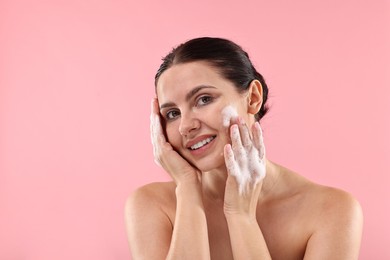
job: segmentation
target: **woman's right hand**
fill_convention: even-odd
[[[173,149],[172,145],[168,142],[164,134],[162,127],[160,114],[159,110],[158,99],[154,98],[151,104],[150,127],[151,139],[153,147],[154,158],[156,163],[164,168],[170,175],[177,185],[185,183],[191,183],[195,184],[200,182],[201,178],[201,172],[194,167],[177,152]]]

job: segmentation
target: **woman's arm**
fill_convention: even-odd
[[[256,121],[252,128],[252,138],[247,127],[242,119],[238,118],[238,124],[231,127],[231,135],[232,145],[225,146],[224,156],[228,174],[226,185],[224,204],[224,211],[227,222],[234,259],[271,259],[271,257],[264,238],[256,219],[256,211],[259,195],[262,187],[263,179],[266,173],[265,158],[265,151],[262,134],[260,126]]]
[[[169,217],[163,209],[164,205],[160,205],[165,201],[159,199],[159,196],[170,196],[162,191],[157,184],[149,184],[137,190],[131,195],[127,201],[125,218],[129,244],[133,259],[210,259],[207,229],[207,225],[202,201],[195,185],[180,185],[176,187],[176,193],[177,201],[174,227]]]
[[[307,245],[304,259],[333,259],[337,260],[350,259],[358,259],[363,225],[363,215],[360,205],[352,196],[345,192],[332,188],[328,188],[324,195],[327,198],[317,202],[320,206],[318,215],[320,216],[314,224],[314,230],[309,240]]]
[[[237,216],[228,216],[226,217],[228,225],[230,238],[234,259],[240,260],[241,259],[271,259],[271,257],[262,233],[256,220],[245,216],[235,215]]]
[[[167,259],[210,259],[209,243],[208,238],[207,223],[201,194],[200,185],[181,184],[177,186],[176,191],[177,205],[176,210],[175,225],[174,223],[172,238]]]
[[[172,232],[172,225],[168,216],[162,209],[160,202],[156,197],[156,193],[161,191],[157,184],[153,183],[140,188],[133,192],[126,201],[125,210],[125,220],[126,228],[132,259],[165,259],[169,249]]]
[[[130,197],[127,208],[129,240],[132,249],[137,259],[210,259],[210,255],[208,239],[207,225],[202,197],[200,171],[191,166],[186,160],[177,153],[166,139],[161,126],[157,99],[152,100],[151,127],[151,135],[155,159],[170,175],[176,184],[175,192],[176,198],[176,211],[173,227],[168,217],[162,210],[162,201],[156,203],[158,197],[164,195],[152,190],[144,192],[141,190]],[[172,196],[170,203],[174,203],[175,198]],[[151,245],[161,249],[150,249]],[[159,240],[161,245],[156,245]]]

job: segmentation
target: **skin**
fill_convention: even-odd
[[[363,219],[359,203],[349,194],[340,190],[315,184],[290,170],[267,159],[260,126],[253,117],[260,110],[262,99],[262,86],[257,80],[253,80],[247,92],[239,94],[231,82],[221,77],[217,70],[203,61],[173,65],[161,75],[157,85],[157,99],[152,100],[151,129],[155,159],[172,177],[172,182],[148,184],[136,190],[127,200],[125,217],[130,248],[134,259],[358,259]],[[220,112],[228,105],[233,105],[237,110],[239,117],[227,128],[223,126]],[[203,151],[194,153],[188,147],[194,139],[198,141],[210,137],[216,137]],[[247,183],[245,194],[240,191],[236,176],[250,170],[252,181]],[[259,160],[247,160],[252,152],[259,154]],[[186,98],[196,88],[196,93]]]

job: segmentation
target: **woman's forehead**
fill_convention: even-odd
[[[222,83],[226,81],[224,78],[222,78],[216,69],[205,62],[193,62],[173,65],[173,66],[165,71],[160,77],[157,84],[157,94],[161,97],[163,93],[167,94],[184,90],[189,90],[192,88],[203,85],[214,86],[218,86]]]
[[[221,78],[216,68],[212,67],[208,63],[200,61],[195,62],[176,64],[165,71],[160,77],[159,82],[162,80],[167,81],[173,83],[169,81],[177,81],[182,82],[198,80],[205,80],[209,79],[210,80],[216,78]]]

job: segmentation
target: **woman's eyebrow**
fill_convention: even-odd
[[[186,95],[185,99],[188,101],[197,93],[201,90],[207,88],[215,88],[214,86],[206,85],[201,85],[194,88]],[[165,103],[160,106],[160,110],[164,108],[175,106],[175,103],[171,102],[167,102],[169,103]]]
[[[196,93],[205,88],[214,88],[215,90],[215,87],[208,85],[202,85],[198,86],[192,89],[186,96],[186,101],[189,101]]]
[[[171,107],[175,106],[175,103],[171,102],[167,103],[165,103],[160,106],[160,110],[164,108]]]

